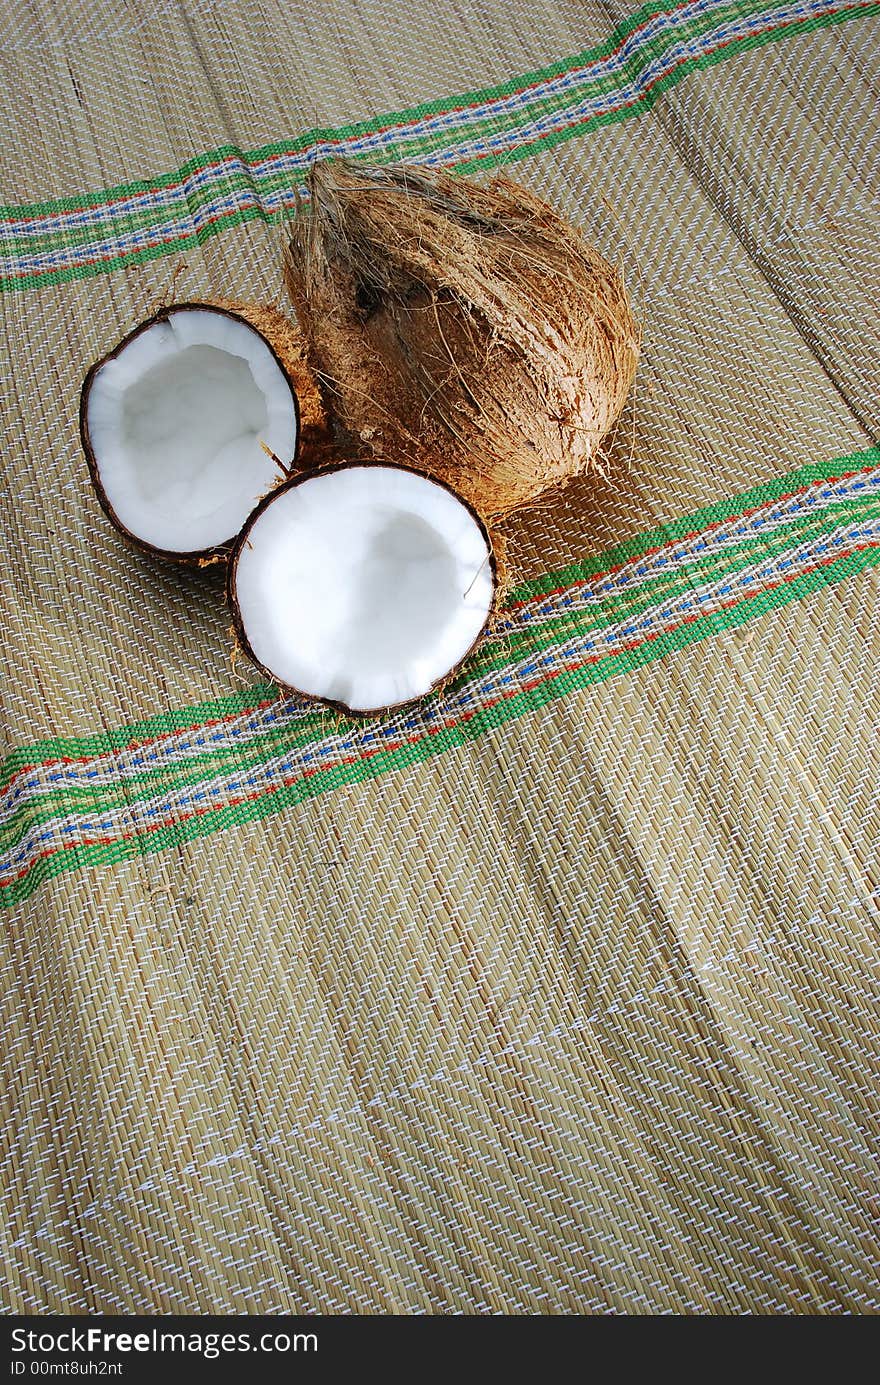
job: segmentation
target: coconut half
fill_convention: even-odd
[[[404,467],[382,464],[344,464],[291,481],[266,498],[243,531],[230,563],[229,592],[238,639],[257,664],[283,687],[356,715],[378,713],[423,696],[452,673],[479,639],[491,612],[495,591],[495,564],[490,538],[479,516],[447,486]]]
[[[110,520],[142,549],[180,561],[195,560],[228,550],[261,497],[283,479],[297,454],[303,420],[314,429],[323,422],[319,398],[290,322],[274,309],[259,306],[188,303],[166,307],[135,330],[89,371],[82,389],[80,416],[82,442],[98,497]]]

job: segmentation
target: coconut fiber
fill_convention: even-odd
[[[698,5],[579,0],[293,5],[277,0],[162,4],[7,0],[3,7],[2,267],[4,524],[0,992],[4,1108],[0,1296],[7,1311],[623,1314],[870,1313],[880,1308],[876,1189],[878,1106],[880,386],[877,340],[878,5],[857,0],[702,0]],[[376,164],[408,162],[514,180],[572,221],[624,277],[643,336],[635,392],[590,473],[503,521],[513,593],[489,640],[439,697],[384,719],[356,724],[277,695],[243,659],[233,665],[221,573],[164,566],[126,546],[99,508],[78,443],[78,396],[86,369],[163,302],[218,298],[288,307],[280,251],[310,160],[335,152]]]

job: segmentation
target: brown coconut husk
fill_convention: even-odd
[[[500,176],[487,184],[407,165],[376,168],[335,161],[315,164],[308,179],[310,202],[299,207],[284,255],[285,277],[331,419],[346,450],[361,457],[408,463],[444,481],[485,516],[505,514],[567,478],[587,470],[622,409],[636,370],[640,337],[621,276],[567,221],[529,192]]]

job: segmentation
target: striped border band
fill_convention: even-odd
[[[312,796],[427,759],[572,691],[633,669],[880,562],[880,449],[874,448],[830,463],[803,468],[728,502],[709,507],[616,549],[518,588],[493,633],[451,688],[400,715],[366,724],[329,718],[295,699],[273,700],[267,687],[102,734],[44,742],[14,751],[0,770],[0,901],[12,906],[50,876],[170,848],[190,839],[267,816]]]
[[[230,145],[192,159],[175,172],[97,192],[37,204],[0,207],[0,288],[12,290],[66,282],[187,250],[230,227],[254,219],[272,221],[293,206],[294,190],[312,160],[334,154],[374,161],[400,159],[467,170],[517,159],[602,125],[645,112],[661,94],[690,73],[762,44],[853,18],[880,14],[878,0],[803,0],[799,3],[757,3],[753,0],[696,0],[664,8],[647,4],[616,28],[604,44],[504,84],[345,127],[312,130],[298,137],[246,152]]]

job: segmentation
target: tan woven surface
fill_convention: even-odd
[[[431,759],[164,850],[51,877],[3,920],[0,994],[4,1065],[2,1300],[9,1311],[508,1313],[871,1312],[879,1309],[877,1228],[880,609],[876,568],[525,715]],[[644,364],[606,472],[507,526],[518,579],[535,577],[807,464],[859,451],[878,441],[876,174],[876,17],[793,35],[690,74],[643,113],[525,157],[514,174],[584,225],[606,253],[623,260],[645,327]],[[234,144],[245,151],[321,124],[341,125],[526,74],[603,40],[628,10],[621,4],[307,5],[223,1],[185,6],[6,4],[3,198],[10,203],[53,199],[171,171],[203,151]],[[258,676],[228,663],[228,618],[217,581],[164,569],[125,549],[100,515],[78,450],[76,414],[84,369],[167,292],[178,254],[93,277],[1,295],[7,343],[3,729],[10,751],[47,737],[83,736],[232,693]],[[281,299],[277,231],[252,220],[187,251],[174,294]]]

